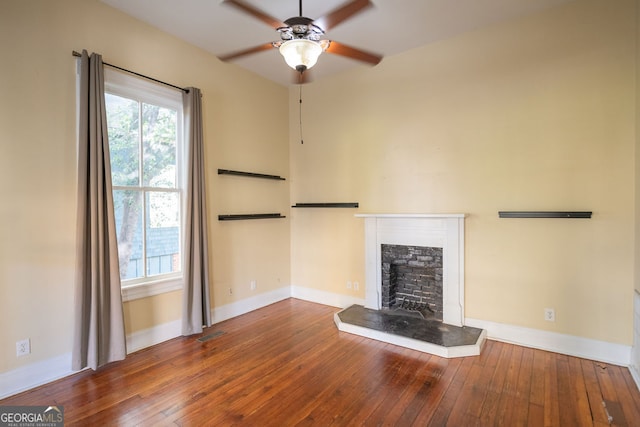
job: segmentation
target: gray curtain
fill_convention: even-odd
[[[109,154],[104,93],[104,76],[102,58],[95,53],[90,56],[83,50],[80,61],[79,138],[78,161],[77,265],[76,270],[74,336],[72,355],[72,369],[77,370],[87,367],[95,369],[110,362],[124,359],[126,355],[126,341],[121,293]]]
[[[196,88],[189,88],[188,92],[183,94],[187,153],[187,178],[186,201],[184,268],[185,282],[183,296],[182,335],[189,335],[202,332],[204,326],[211,326],[210,298],[209,292],[208,239],[206,216],[204,153],[203,138],[201,91]]]

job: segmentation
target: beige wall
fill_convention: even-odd
[[[76,159],[75,122],[75,61],[70,52],[85,48],[102,54],[105,61],[182,86],[195,86],[203,89],[203,101],[213,289],[212,300],[216,307],[289,284],[289,219],[219,223],[217,214],[286,211],[288,207],[289,181],[275,183],[217,176],[217,168],[244,170],[288,176],[288,117],[282,114],[288,101],[286,88],[267,81],[237,67],[221,63],[213,56],[129,17],[95,0],[5,0],[0,3],[0,94],[0,308],[0,373],[25,365],[70,352],[73,308],[73,275],[75,259]],[[128,334],[179,319],[181,291],[124,304]],[[31,338],[33,354],[17,359],[15,353],[15,341]],[[256,280],[259,288],[252,293],[249,289],[249,280]]]
[[[635,158],[636,165],[640,165],[640,0],[635,0],[636,14],[636,53],[635,57],[636,61],[636,79],[635,83],[636,105],[636,135]],[[635,187],[635,207],[636,211],[635,218],[635,255],[634,259],[636,259],[635,266],[635,290],[640,293],[640,262],[637,261],[638,253],[640,253],[640,170],[636,166]]]
[[[386,59],[376,68],[353,71],[304,86],[304,146],[298,142],[298,88],[290,91],[231,65],[222,64],[212,56],[114,10],[95,0],[7,0],[0,2],[0,94],[0,335],[0,373],[70,352],[75,244],[75,64],[70,51],[85,48],[102,54],[107,61],[180,85],[193,85],[203,89],[214,307],[292,284],[360,298],[364,296],[363,224],[354,212],[449,212],[466,214],[466,316],[624,344],[631,344],[635,217],[635,146],[640,144],[636,133],[635,0],[584,0],[528,18],[501,24]],[[135,332],[180,318],[180,291],[125,304],[127,332]],[[359,201],[360,210],[291,209],[286,220],[217,222],[219,213],[287,212],[288,203]],[[593,210],[592,220],[500,220],[497,210]],[[217,167],[285,175],[287,182],[263,181],[216,175]],[[16,359],[15,341],[31,337],[33,354]],[[541,320],[544,307],[556,308],[556,323]],[[346,289],[346,281],[361,283],[359,291]],[[258,291],[250,292],[249,281],[257,280]],[[288,102],[291,118],[281,114]]]
[[[363,222],[353,213],[466,213],[466,317],[630,345],[632,338],[632,304],[634,272],[635,18],[634,0],[615,1],[584,0],[523,19],[511,21],[385,59],[377,68],[358,70],[312,83],[304,88],[304,145],[298,143],[298,90],[290,90],[292,202],[359,201],[358,211],[298,210],[292,213],[292,284],[362,298],[365,293],[346,290],[346,281],[364,282]],[[591,210],[594,214],[591,220],[544,219],[498,219],[498,210]],[[547,307],[556,308],[556,323],[544,322],[543,311]]]

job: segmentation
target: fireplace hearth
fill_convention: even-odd
[[[479,354],[481,346],[486,335],[483,330],[467,326],[459,327],[445,324],[433,319],[423,319],[415,316],[395,315],[392,311],[378,310],[371,310],[359,305],[353,305],[333,315],[334,320],[339,329],[343,331],[437,355],[443,357],[461,357]]]

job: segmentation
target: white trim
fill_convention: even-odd
[[[634,380],[639,390],[640,390],[640,293],[636,289],[634,292],[634,339],[631,354],[631,360],[629,369]]]
[[[123,302],[125,302],[157,295],[169,292],[181,290],[183,289],[183,279],[181,275],[179,278],[175,278],[153,282],[142,283],[140,284],[128,286],[123,286],[121,291]]]
[[[0,374],[0,399],[4,398],[65,377],[77,372],[71,369],[71,352],[42,361],[37,362]],[[181,332],[181,321],[177,320],[132,333],[126,337],[127,349],[128,354],[179,336]]]
[[[264,293],[229,304],[213,308],[212,311],[213,324],[244,314],[286,299],[291,297],[291,291],[290,287],[283,287],[272,291]]]
[[[640,390],[640,373],[636,368],[636,367],[632,365],[629,368],[630,373],[638,389]]]
[[[104,72],[104,77],[105,91],[130,100],[133,95],[138,100],[147,103],[156,105],[167,108],[180,110],[180,115],[183,107],[182,98],[184,91],[177,89],[114,69],[105,67]]]
[[[127,355],[137,351],[160,343],[172,339],[181,335],[181,320],[177,320],[165,323],[146,329],[135,332],[126,336],[127,348]]]
[[[469,318],[465,318],[465,325],[487,330],[487,338],[512,344],[544,350],[562,354],[604,362],[626,367],[630,366],[631,350],[630,346],[551,332],[517,326]]]
[[[0,399],[31,389],[56,380],[65,377],[74,373],[71,369],[71,352],[45,360],[29,364],[7,372],[0,374]]]
[[[217,323],[252,311],[291,297],[290,288],[284,287],[219,307],[214,307],[211,311],[213,323]],[[136,332],[127,336],[127,352],[131,353],[150,346],[172,339],[181,335],[181,319],[173,321]]]
[[[353,297],[310,288],[295,286],[291,286],[291,297],[298,299],[335,307],[346,308],[352,305],[364,305],[365,300],[361,298]]]
[[[0,399],[34,388],[65,377],[75,373],[71,368],[71,352],[63,355],[26,365],[8,372],[0,373]],[[243,314],[291,297],[290,287],[285,287],[265,293],[230,304],[212,309],[213,318],[215,323]],[[181,320],[175,320],[130,334],[126,336],[128,354],[160,343],[177,337],[181,335]]]
[[[627,367],[640,389],[640,373],[635,366],[631,366],[631,346],[623,345],[533,329],[470,318],[466,318],[464,324],[486,330],[488,339],[579,357],[605,362]],[[281,288],[249,298],[212,309],[212,316],[215,323],[235,317],[291,297],[330,306],[345,308],[354,304],[363,305],[364,299],[299,286]],[[0,374],[0,399],[7,397],[67,376],[75,373],[71,369],[71,354],[69,353],[20,367]],[[176,320],[127,335],[127,347],[129,353],[178,337],[181,333],[181,320]]]

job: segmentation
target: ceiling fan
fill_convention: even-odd
[[[241,0],[223,0],[222,3],[232,6],[262,21],[276,30],[280,36],[280,40],[267,43],[218,57],[223,61],[228,61],[243,56],[274,48],[278,48],[288,65],[299,73],[299,83],[303,82],[305,72],[315,65],[321,53],[326,52],[354,59],[372,65],[377,65],[381,61],[382,56],[355,48],[332,40],[321,39],[325,32],[348,19],[372,5],[371,0],[351,0],[324,16],[315,20],[303,16],[302,9],[302,0],[299,0],[299,16],[289,18],[283,21],[274,18]]]

